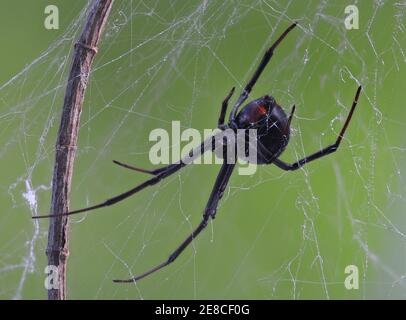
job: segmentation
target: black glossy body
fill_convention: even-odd
[[[272,96],[268,96],[266,95],[249,103],[241,109],[236,118],[235,123],[238,129],[257,129],[257,164],[270,164],[284,151],[289,141],[290,131],[289,119],[284,110],[280,107]]]

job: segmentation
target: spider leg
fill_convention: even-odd
[[[212,191],[204,212],[203,218],[199,224],[194,230],[181,244],[169,257],[166,261],[160,264],[146,272],[138,276],[134,277],[130,279],[120,280],[113,280],[113,282],[118,283],[130,283],[135,282],[167,266],[176,260],[178,257],[189,245],[206,227],[210,218],[214,219],[219,201],[222,197],[233,170],[236,164],[230,164],[224,163],[221,168]]]
[[[241,105],[247,98],[258,79],[272,57],[274,51],[277,47],[292,29],[296,27],[297,22],[292,23],[282,34],[271,46],[265,53],[260,63],[249,82],[248,82],[233,108],[230,115],[230,121],[234,123],[238,109]]]
[[[220,116],[218,122],[218,128],[220,128],[221,129],[223,127],[226,113],[228,105],[228,103],[233,94],[235,90],[235,87],[233,87],[229,93],[224,100],[223,99],[222,106]]]
[[[116,160],[112,160],[113,162],[114,163],[122,167],[135,171],[149,174],[153,175],[157,175],[169,169],[170,165],[160,168],[152,170],[143,169],[141,168],[135,167],[131,165],[120,162]]]
[[[52,214],[36,216],[33,216],[32,219],[37,219],[54,217],[59,216],[67,216],[84,212],[92,211],[101,208],[113,205],[124,200],[125,199],[146,188],[146,187],[154,185],[158,183],[162,180],[173,174],[187,165],[191,163],[193,159],[201,155],[207,151],[211,150],[215,150],[215,143],[214,143],[216,136],[212,136],[205,141],[198,147],[191,151],[188,158],[183,159],[177,163],[171,164],[165,167],[150,171],[155,176],[148,180],[129,190],[114,197],[110,198],[99,204],[76,210],[63,213]],[[138,171],[149,172],[143,169],[139,169],[131,166],[120,163],[117,164],[127,167],[133,168]]]
[[[281,169],[287,171],[291,171],[296,170],[300,168],[309,162],[315,160],[332,153],[337,150],[343,138],[357,104],[358,100],[362,88],[363,87],[359,86],[356,93],[351,109],[348,115],[343,127],[340,132],[337,138],[336,142],[326,147],[319,151],[307,156],[300,160],[292,164],[289,164],[279,159],[275,159],[273,163]]]
[[[58,214],[54,214],[35,216],[31,217],[34,219],[49,218],[59,216],[68,216],[84,212],[93,211],[93,210],[109,206],[122,201],[127,198],[144,189],[149,186],[155,185],[156,184],[165,178],[171,175],[179,170],[187,164],[180,162],[180,163],[169,166],[167,170],[146,181],[131,189],[114,197],[108,199],[103,202],[96,205],[87,207],[82,209],[75,210],[64,213]]]

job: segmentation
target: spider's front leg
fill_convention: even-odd
[[[252,77],[244,88],[237,101],[234,105],[230,114],[230,123],[234,123],[239,107],[241,106],[248,97],[260,76],[271,59],[273,55],[274,51],[288,34],[291,31],[297,26],[297,22],[295,22],[289,26],[271,46],[265,53],[260,63],[254,73]]]
[[[279,159],[275,159],[273,163],[281,169],[287,171],[291,171],[296,170],[300,168],[306,164],[310,162],[321,158],[338,150],[338,148],[343,138],[347,128],[351,120],[353,114],[358,102],[359,96],[361,92],[362,87],[360,85],[357,90],[353,101],[352,106],[345,122],[336,140],[336,142],[326,147],[319,151],[307,156],[292,164],[287,163]]]

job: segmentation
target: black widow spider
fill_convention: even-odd
[[[271,96],[266,95],[249,103],[237,114],[238,109],[248,97],[252,89],[271,58],[275,49],[292,29],[298,24],[295,22],[287,28],[271,47],[267,50],[253,76],[245,87],[231,111],[228,124],[224,124],[228,103],[234,92],[234,87],[223,101],[217,127],[222,130],[231,129],[235,131],[239,129],[257,129],[257,164],[273,164],[286,171],[296,170],[306,164],[336,151],[338,148],[353,114],[361,91],[361,85],[357,89],[351,109],[335,143],[292,164],[285,163],[278,158],[285,149],[289,141],[290,131],[290,125],[295,109],[294,105],[289,117]],[[130,279],[113,281],[119,283],[130,283],[141,279],[171,264],[202,231],[207,225],[209,220],[215,218],[217,207],[236,164],[224,161],[216,180],[204,212],[201,222],[170,256],[167,260],[146,272]],[[93,206],[56,215],[36,216],[32,218],[46,218],[58,216],[66,216],[109,206],[119,202],[131,196],[149,186],[154,185],[189,164],[183,161],[153,170],[140,169],[117,161],[112,162],[129,169],[150,174],[154,177],[126,192]],[[213,143],[208,149],[202,144],[201,148],[202,152],[216,149]]]

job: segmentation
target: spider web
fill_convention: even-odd
[[[360,30],[345,30],[345,5],[332,1],[170,1],[132,1],[115,1],[87,89],[81,122],[71,197],[71,209],[92,205],[130,188],[149,177],[113,166],[112,159],[152,168],[147,155],[152,144],[147,137],[154,128],[171,129],[172,121],[180,121],[182,128],[196,128],[201,132],[216,125],[221,102],[233,85],[240,91],[253,72],[265,50],[288,25],[297,20],[299,25],[280,46],[251,94],[252,99],[269,93],[288,111],[294,103],[297,107],[290,144],[281,159],[293,162],[335,141],[351,105],[358,83],[363,85],[360,102],[339,151],[295,172],[284,172],[273,166],[260,166],[254,176],[233,176],[218,209],[217,217],[197,240],[171,266],[135,284],[120,286],[110,280],[136,275],[165,260],[198,223],[219,169],[219,165],[194,165],[116,206],[72,218],[70,228],[70,254],[68,266],[68,294],[69,298],[160,299],[198,298],[247,299],[279,299],[406,298],[406,238],[404,165],[406,158],[404,91],[402,86],[406,73],[405,1],[355,1],[360,13]],[[2,213],[0,217],[0,298],[44,298],[45,261],[48,221],[31,221],[30,216],[48,212],[56,135],[73,45],[85,21],[88,2],[76,1],[66,12],[57,36],[23,68],[17,69],[0,86],[0,159],[3,165],[0,182]],[[353,264],[359,269],[359,290],[349,290],[344,287],[345,267]],[[33,37],[50,31],[32,29]]]

